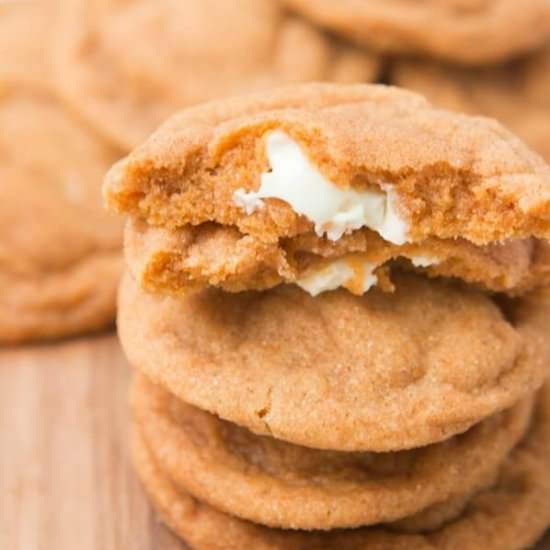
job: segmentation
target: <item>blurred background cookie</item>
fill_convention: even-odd
[[[0,81],[4,80],[30,82],[43,84],[45,79],[49,79],[51,70],[49,45],[54,34],[53,28],[57,20],[57,4],[55,0],[10,0],[0,3]]]
[[[550,163],[550,45],[529,56],[497,67],[473,69],[454,67],[427,61],[398,61],[393,64],[390,73],[390,80],[393,84],[412,89],[424,95],[436,105],[460,112],[482,115],[495,118],[509,128]]]
[[[120,274],[121,224],[104,211],[99,193],[104,172],[122,153],[108,144],[60,100],[52,78],[52,37],[56,35],[59,11],[57,1],[11,1],[0,3],[0,195],[0,311],[0,344],[56,338],[84,333],[113,325],[115,315],[116,289]]]
[[[541,46],[550,36],[550,4],[545,0],[528,0],[521,2],[514,0],[441,0],[413,1],[395,0],[281,0],[286,4],[309,19],[359,44],[392,54],[421,55],[467,64],[487,64],[511,58]]]
[[[0,343],[57,337],[85,332],[112,324],[115,314],[115,296],[120,270],[121,227],[119,222],[103,210],[99,193],[103,173],[117,157],[117,153],[103,143],[84,125],[64,108],[49,91],[0,84],[0,233],[2,237],[0,244]]]
[[[171,113],[191,104],[256,89],[265,89],[285,83],[315,80],[361,82],[374,80],[378,73],[378,62],[374,56],[336,39],[301,19],[290,16],[277,0],[187,0],[161,0],[153,2],[145,0],[62,0],[63,11],[62,24],[64,31],[57,42],[56,71],[62,94],[106,136],[122,148],[130,148],[142,140]]]

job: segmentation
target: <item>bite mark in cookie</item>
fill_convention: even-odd
[[[343,86],[310,84],[234,99],[215,102],[181,112],[168,121],[151,139],[113,168],[106,178],[105,195],[111,209],[130,214],[127,260],[135,276],[150,290],[173,293],[184,292],[189,288],[210,285],[233,291],[269,288],[281,283],[293,283],[327,267],[328,262],[361,253],[354,261],[367,264],[381,287],[391,289],[391,260],[421,258],[412,265],[434,276],[456,277],[492,290],[518,294],[543,283],[533,276],[535,238],[550,237],[550,168],[496,122],[435,109],[420,97],[398,89],[381,86]],[[230,253],[210,254],[217,239],[236,249]],[[359,293],[371,287],[371,277],[353,286]],[[350,280],[336,264],[338,282]]]

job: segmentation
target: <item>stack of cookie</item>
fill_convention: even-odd
[[[145,487],[165,522],[195,549],[411,548],[518,549],[532,544],[550,524],[550,386],[542,386],[549,371],[550,349],[546,320],[550,307],[550,251],[544,239],[550,237],[550,167],[498,123],[436,109],[418,95],[383,86],[311,84],[202,105],[176,114],[145,143],[109,171],[104,191],[110,209],[128,214],[125,241],[127,268],[119,299],[119,334],[129,361],[138,371],[132,393],[135,463]]]

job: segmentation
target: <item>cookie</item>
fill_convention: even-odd
[[[542,383],[550,361],[546,323],[550,296],[527,298],[507,304],[504,312],[485,294],[412,274],[398,274],[395,294],[373,290],[360,298],[342,289],[313,298],[293,285],[281,286],[269,291],[231,294],[211,289],[174,298],[147,294],[128,275],[122,280],[117,325],[128,362],[186,402],[262,434],[318,449],[388,451],[405,449],[441,441],[510,406]]]
[[[0,343],[53,338],[101,328],[114,322],[117,283],[121,269],[121,229],[119,221],[102,210],[100,190],[103,173],[117,158],[117,153],[103,143],[64,108],[48,91],[18,86],[0,87],[0,225],[0,311]]]
[[[327,35],[301,19],[290,16],[276,0],[235,0],[229,4],[223,0],[158,0],[152,3],[146,0],[62,0],[64,33],[57,39],[56,67],[61,89],[68,101],[119,146],[129,149],[147,137],[154,128],[173,112],[189,105],[215,98],[288,83],[315,80],[346,82],[371,81],[378,73],[378,62],[376,57]]]
[[[170,119],[151,139],[110,170],[103,190],[109,207],[162,230],[142,236],[131,228],[127,260],[149,289],[173,292],[208,283],[230,289],[265,288],[281,282],[296,282],[313,294],[343,285],[361,294],[379,282],[384,287],[385,259],[403,256],[408,262],[436,273],[461,277],[495,290],[520,291],[529,279],[531,242],[503,246],[496,243],[550,236],[550,167],[496,122],[435,109],[418,95],[386,86],[309,84],[235,99],[214,102],[184,111]],[[220,257],[209,235],[221,232],[222,246],[239,249]],[[491,250],[472,254],[473,246],[495,245]],[[189,259],[190,241],[199,252]],[[343,261],[322,264],[329,255]],[[501,260],[488,259],[495,253]]]
[[[251,521],[275,527],[302,529],[331,529],[389,522],[409,516],[450,499],[458,499],[450,507],[430,513],[429,524],[438,521],[441,514],[458,513],[467,500],[463,495],[472,495],[484,485],[487,478],[491,480],[508,453],[524,435],[529,422],[532,400],[523,401],[510,410],[493,416],[462,434],[443,442],[422,448],[394,453],[349,453],[315,450],[290,444],[265,436],[257,436],[244,429],[184,403],[150,382],[141,374],[134,381],[132,396],[134,419],[154,454],[159,467],[171,478],[197,498],[223,511]]]
[[[365,2],[354,0],[281,0],[287,5],[309,19],[358,43],[387,53],[420,54],[469,65],[487,64],[505,60],[539,47],[550,37],[550,5],[544,0],[530,0],[520,3],[514,0],[434,0],[419,2],[404,2],[400,0],[377,0]]]
[[[550,471],[547,466],[550,453],[550,398],[547,386],[541,393],[532,425],[525,439],[511,454],[503,466],[495,485],[472,498],[459,517],[428,533],[406,533],[390,526],[369,527],[352,530],[338,530],[330,532],[288,531],[268,528],[227,515],[192,497],[160,469],[147,445],[147,441],[137,432],[134,443],[134,462],[145,488],[166,524],[196,550],[228,550],[246,548],[262,550],[289,550],[345,548],[351,550],[449,549],[517,550],[529,547],[543,534],[550,521],[550,509],[547,505],[550,495]]]
[[[499,470],[498,469],[485,477],[476,491],[468,492],[433,505],[413,515],[391,523],[386,525],[392,529],[404,533],[411,533],[415,534],[426,533],[436,530],[442,527],[460,517],[466,508],[470,500],[476,495],[493,487],[498,479]]]
[[[535,54],[523,59],[493,68],[473,69],[462,69],[424,61],[402,61],[394,63],[391,70],[391,79],[395,84],[415,90],[425,95],[436,105],[465,113],[486,115],[498,119],[550,162],[550,130],[547,122],[550,116],[550,47],[546,47]]]
[[[364,284],[364,277],[349,276],[344,272],[344,281],[337,278],[327,284],[322,282],[323,273],[330,273],[334,266],[341,266],[353,273],[367,272],[366,266],[372,266],[371,282],[390,292],[394,288],[391,277],[392,271],[397,268],[421,272],[431,277],[447,277],[456,278],[489,291],[519,295],[550,282],[550,243],[535,239],[519,239],[479,247],[462,239],[428,239],[419,244],[396,246],[384,241],[373,231],[360,231],[344,237],[334,244],[316,235],[306,235],[295,239],[266,243],[239,232],[236,228],[220,226],[215,224],[184,227],[173,231],[158,227],[152,227],[138,219],[129,219],[125,232],[125,254],[128,266],[139,285],[151,292],[173,294],[185,293],[191,288],[197,289],[212,286],[231,292],[268,289],[282,283],[298,284],[313,296],[341,285],[359,296],[370,289],[370,283]]]

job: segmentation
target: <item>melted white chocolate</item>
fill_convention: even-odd
[[[265,138],[267,155],[272,171],[261,174],[261,186],[256,192],[247,192],[241,188],[234,193],[234,202],[249,214],[263,206],[263,199],[276,198],[286,202],[299,214],[303,215],[314,223],[316,233],[320,236],[326,235],[331,240],[337,240],[344,234],[363,227],[367,227],[379,233],[385,240],[398,245],[407,242],[408,223],[401,217],[398,207],[398,197],[390,184],[382,184],[379,190],[356,191],[352,189],[343,189],[330,182],[312,163],[298,144],[281,130],[269,132]]]
[[[358,295],[364,294],[379,281],[374,272],[377,266],[368,262],[362,262],[359,266],[357,261],[353,261],[344,258],[333,261],[316,270],[311,271],[297,280],[296,284],[311,295],[316,296],[321,293],[343,287]]]

